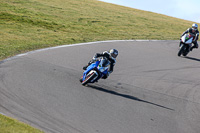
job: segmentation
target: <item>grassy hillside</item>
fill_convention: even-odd
[[[187,21],[149,12],[134,9],[101,2],[96,0],[25,0],[0,0],[0,5],[0,60],[24,52],[36,49],[53,46],[66,44],[70,44],[82,42],[87,42],[103,40],[135,39],[149,39],[168,40],[179,39],[180,34],[189,27],[191,26],[192,22]]]

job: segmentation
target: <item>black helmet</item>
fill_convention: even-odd
[[[118,51],[115,49],[111,49],[109,52],[111,56],[111,57],[116,58],[118,55]]]

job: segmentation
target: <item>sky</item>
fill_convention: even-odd
[[[106,2],[120,5],[134,8],[142,10],[149,11],[162,14],[169,16],[191,21],[195,23],[195,22],[200,23],[200,0],[99,0]]]

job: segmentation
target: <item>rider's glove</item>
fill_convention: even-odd
[[[92,60],[95,61],[98,59],[94,57],[93,56]]]

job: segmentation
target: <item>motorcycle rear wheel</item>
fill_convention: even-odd
[[[186,55],[190,52],[188,52],[181,54],[184,56],[188,56]]]

